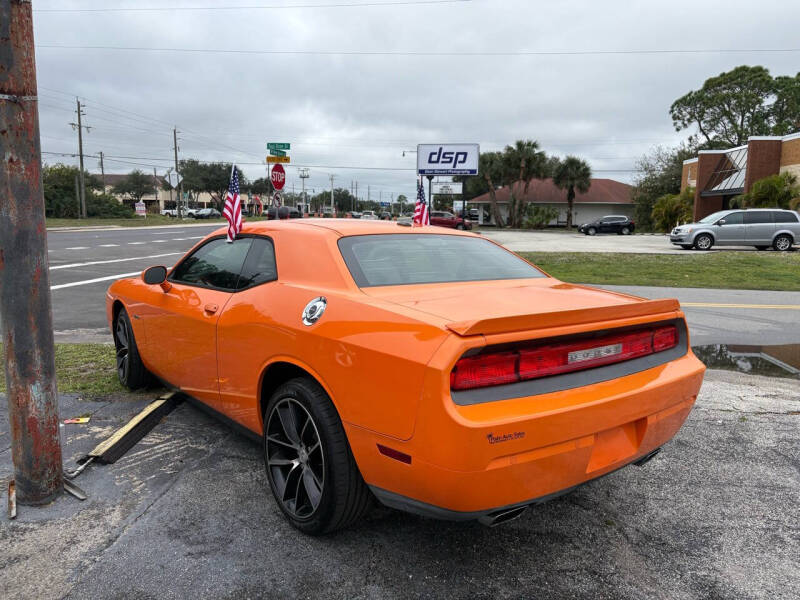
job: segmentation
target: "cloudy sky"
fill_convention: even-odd
[[[180,157],[237,162],[250,179],[263,176],[266,141],[290,141],[292,165],[311,166],[307,188],[328,189],[331,173],[338,188],[359,181],[359,195],[414,195],[415,155],[402,153],[426,142],[480,142],[482,150],[498,149],[519,138],[536,139],[547,153],[580,155],[590,163],[596,176],[632,182],[636,159],[656,144],[676,144],[688,134],[675,132],[667,112],[671,102],[709,77],[740,64],[763,64],[775,75],[800,72],[800,52],[752,52],[756,49],[799,49],[797,27],[800,3],[783,0],[557,1],[509,0],[160,0],[34,0],[43,152],[74,153],[78,144],[72,126],[76,94],[86,103],[84,122],[94,128],[84,137],[86,154],[106,153],[106,172],[126,172],[135,168],[162,173],[171,165],[173,124],[179,128]],[[602,53],[602,51],[735,50],[722,53]],[[75,162],[75,158],[44,154],[47,162]],[[288,186],[301,184],[291,167]],[[88,158],[88,169],[99,172],[96,158]]]

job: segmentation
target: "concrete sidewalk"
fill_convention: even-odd
[[[797,598],[800,594],[796,563],[800,550],[800,477],[796,466],[800,463],[800,386],[794,381],[714,371],[708,373],[698,404],[676,439],[643,468],[629,467],[525,513],[520,519],[497,528],[433,521],[381,508],[354,529],[321,538],[308,538],[287,525],[269,493],[259,445],[241,437],[187,403],[180,406],[114,466],[92,466],[75,481],[91,496],[83,504],[66,495],[45,508],[20,507],[15,522],[0,516],[0,593],[1,598],[242,598],[246,597],[361,598],[592,597],[647,598],[750,597]],[[62,397],[61,418],[92,412],[90,424],[65,426],[67,464],[112,432],[151,399],[142,395],[97,403]],[[11,469],[4,399],[0,399],[0,479],[4,491]]]

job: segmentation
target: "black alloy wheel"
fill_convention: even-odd
[[[372,507],[373,497],[358,469],[337,411],[324,389],[311,377],[298,377],[283,384],[274,392],[265,410],[263,444],[265,464],[270,487],[278,506],[292,525],[307,534],[318,535],[347,527],[361,518]]]
[[[118,377],[121,384],[132,390],[139,389],[147,383],[149,374],[141,360],[135,338],[127,311],[122,307],[117,316],[114,328],[114,338],[116,357],[116,364]]]

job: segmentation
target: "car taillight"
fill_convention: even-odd
[[[586,339],[550,344],[526,345],[514,350],[481,354],[460,359],[452,370],[450,377],[451,389],[462,390],[511,383],[572,372],[625,361],[666,350],[676,346],[678,342],[677,328],[672,325],[655,329],[641,330]]]

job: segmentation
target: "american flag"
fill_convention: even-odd
[[[417,200],[412,220],[414,224],[423,225],[430,225],[430,221],[428,207],[425,198],[424,188],[421,177],[418,181],[418,191]]]
[[[223,210],[223,214],[229,224],[227,235],[227,242],[233,242],[237,234],[242,230],[242,221],[240,191],[238,173],[234,164],[232,171],[229,187],[225,199],[225,204]]]

